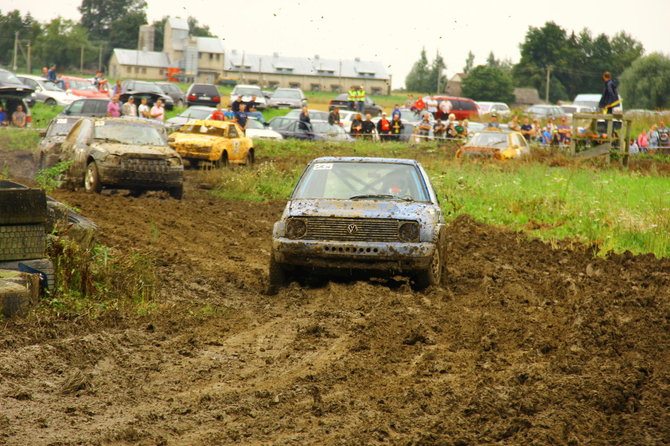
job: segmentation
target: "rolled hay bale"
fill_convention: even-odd
[[[36,302],[40,291],[40,281],[38,275],[8,270],[0,270],[0,310],[6,318],[24,315],[29,307]]]

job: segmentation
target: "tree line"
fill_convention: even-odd
[[[517,87],[536,88],[543,98],[548,91],[549,102],[570,101],[579,93],[600,93],[603,88],[601,76],[604,71],[608,71],[621,82],[620,91],[627,108],[670,108],[670,57],[656,53],[644,57],[644,45],[623,31],[610,36],[603,34],[595,36],[587,29],[569,33],[554,22],[548,22],[542,27],[530,26],[520,47],[520,60],[515,65],[509,61],[496,59],[494,53],[490,53],[485,64],[475,65],[472,51],[468,55],[463,71],[467,75],[462,82],[463,95],[476,100],[489,101],[514,102],[513,90]],[[431,73],[435,63],[430,64],[423,49],[421,55],[406,78],[406,90],[430,93],[445,90],[445,83],[441,89],[436,89],[437,81],[420,73]]]
[[[147,4],[145,0],[83,0],[78,9],[82,19],[78,21],[57,17],[45,23],[38,22],[29,13],[22,15],[17,9],[4,13],[0,12],[0,65],[13,68],[14,60],[21,71],[35,71],[55,63],[59,66],[61,71],[70,71],[82,68],[91,71],[104,69],[114,48],[137,49],[140,26],[148,23],[146,14]],[[208,26],[199,24],[195,18],[187,17],[191,34],[197,36],[212,36]],[[160,20],[154,21],[156,50],[162,50],[163,28],[168,17],[164,17]]]

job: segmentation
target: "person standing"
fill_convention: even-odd
[[[93,83],[98,91],[104,91],[105,85],[106,85],[108,81],[104,77],[102,71],[97,71],[96,76],[94,79]]]
[[[50,68],[47,73],[47,79],[53,83],[57,83],[57,68],[56,64],[52,64]]]
[[[243,103],[239,105],[239,111],[235,114],[235,118],[237,123],[243,130],[247,130],[248,120],[248,114],[246,110],[246,104]]]
[[[443,119],[445,117],[449,116],[450,113],[452,109],[452,103],[448,100],[443,100],[439,102],[438,109],[438,117],[439,119]]]
[[[121,108],[119,102],[119,95],[114,95],[108,104],[107,107],[107,116],[110,117],[120,117],[121,115]]]
[[[299,120],[298,127],[299,131],[306,134],[309,139],[312,139],[314,135],[311,132],[311,121],[307,107],[303,107],[303,108],[299,116]]]
[[[390,125],[391,127],[391,135],[390,139],[395,141],[399,141],[402,133],[404,129],[404,125],[402,122],[399,114],[394,114]]]
[[[396,114],[397,115],[400,117],[398,118],[402,118],[402,114],[401,112],[398,104],[396,104],[392,112],[392,120]]]
[[[643,130],[639,135],[637,139],[637,141],[640,152],[647,152],[648,146],[648,140],[647,133]]]
[[[233,122],[235,118],[235,114],[232,109],[232,105],[230,104],[228,104],[225,113],[224,111],[225,120],[233,120]]]
[[[371,140],[372,139],[375,128],[375,124],[371,121],[371,114],[366,114],[366,119],[362,124],[362,130],[363,138],[367,140]]]
[[[242,96],[238,96],[234,102],[232,104],[232,112],[236,114],[240,111],[240,106],[244,104],[243,99],[242,101]]]
[[[163,103],[162,99],[157,99],[154,105],[151,109],[150,113],[151,119],[162,123],[164,120],[164,112]]]
[[[430,113],[434,116],[435,116],[438,110],[438,102],[435,98],[433,95],[429,96],[426,102],[426,107],[429,113]]]
[[[430,136],[430,132],[432,127],[430,120],[430,113],[425,113],[422,120],[418,126],[418,142],[423,142],[423,140],[427,140]]]
[[[352,86],[348,92],[348,109],[354,111],[356,106],[358,93],[354,86]]]
[[[252,112],[256,111],[256,106],[258,103],[256,102],[256,98],[258,98],[254,95],[252,95],[250,100],[244,104],[247,106],[245,107],[247,112]]]
[[[382,117],[377,124],[377,129],[381,142],[386,141],[389,139],[391,132],[391,122],[387,118],[386,113],[382,113]]]
[[[660,121],[658,129],[659,139],[659,148],[666,148],[670,147],[670,128],[666,127],[665,123],[662,121]]]
[[[135,99],[133,96],[129,96],[127,101],[123,104],[122,108],[122,112],[123,116],[137,117],[138,116],[138,112],[137,107],[135,103]]]
[[[418,114],[422,113],[426,106],[426,105],[422,98],[420,97],[419,97],[414,104],[413,108],[414,112]]]
[[[613,80],[610,72],[604,72],[602,76],[605,86],[603,93],[599,102],[599,107],[603,112],[603,114],[612,114],[614,108],[620,104],[620,99],[618,93],[618,82],[614,78]]]
[[[140,106],[138,108],[139,117],[147,119],[151,119],[151,112],[149,107],[147,103],[147,99],[146,97],[142,97]]]
[[[405,103],[405,108],[410,109],[412,109],[414,105],[414,97],[411,93],[408,97],[408,98]]]
[[[216,109],[212,113],[210,119],[212,120],[225,121],[225,115],[223,111],[222,112],[222,107],[220,103],[216,105]]]
[[[328,123],[331,125],[342,125],[340,120],[339,107],[335,106],[328,116]]]
[[[366,99],[366,92],[363,86],[361,85],[358,91],[357,96],[357,110],[359,113],[363,113]]]
[[[111,92],[112,96],[115,95],[121,95],[122,89],[122,85],[121,80],[117,80],[113,87]]]
[[[528,117],[524,117],[524,121],[522,125],[521,126],[521,132],[527,142],[530,142],[532,138],[533,128],[533,127],[530,123]]]
[[[659,138],[658,127],[657,125],[653,125],[650,130],[648,136],[648,150],[653,152],[651,153],[655,153],[659,146]]]
[[[358,139],[362,134],[363,126],[362,128],[363,123],[361,114],[357,113],[352,121],[350,132],[350,134],[353,138]]]
[[[21,105],[17,105],[16,109],[12,115],[12,124],[17,127],[23,128],[26,127],[27,122],[27,118],[26,114],[23,110],[23,106]]]

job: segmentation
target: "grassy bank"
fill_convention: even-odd
[[[652,172],[643,173],[622,169],[617,165],[578,164],[558,156],[554,159],[545,157],[532,161],[500,163],[496,162],[473,163],[454,160],[452,147],[433,146],[385,145],[366,143],[350,145],[311,145],[307,143],[279,142],[263,143],[259,151],[261,162],[254,170],[244,168],[202,171],[200,180],[210,186],[214,195],[224,198],[257,201],[287,199],[308,160],[318,156],[336,155],[386,156],[418,158],[428,171],[448,219],[452,219],[461,214],[468,214],[486,223],[508,227],[545,240],[573,239],[577,241],[596,245],[601,253],[631,251],[635,253],[653,253],[660,257],[670,257],[670,221],[667,217],[670,207],[670,177]]]

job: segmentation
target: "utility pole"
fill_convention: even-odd
[[[83,74],[84,56],[84,46],[82,45],[80,49],[80,74]]]
[[[547,71],[546,76],[546,83],[545,98],[545,102],[549,102],[550,81],[551,66],[552,65],[548,65],[546,68]]]
[[[27,49],[26,68],[28,73],[30,74],[32,73],[31,54],[31,43],[29,40],[27,43]]]
[[[102,71],[102,44],[100,44],[99,49],[98,66],[98,70]]]
[[[18,43],[19,33],[17,30],[15,33],[14,49],[13,60],[13,72],[17,71],[17,65],[18,47]]]

